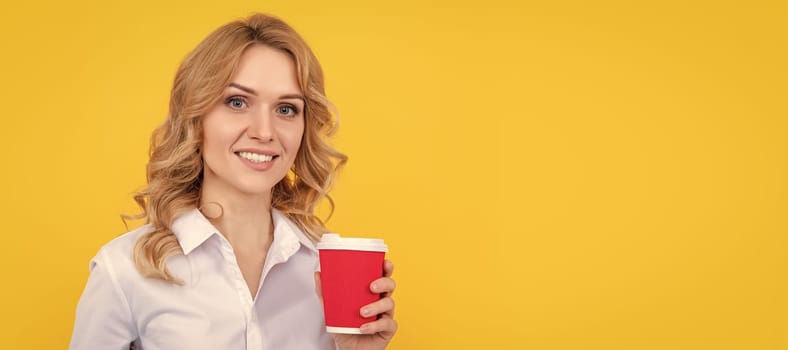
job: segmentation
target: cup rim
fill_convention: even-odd
[[[317,244],[317,249],[322,250],[353,250],[366,251],[387,252],[388,248],[383,239],[367,238],[358,238],[354,237],[342,238],[339,234],[331,233],[322,234],[321,240]]]

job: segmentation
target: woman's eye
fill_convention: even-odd
[[[231,97],[226,100],[225,104],[227,104],[230,108],[238,110],[244,109],[246,106],[246,102],[243,98],[235,96],[236,97]]]
[[[292,106],[288,105],[285,105],[277,107],[277,113],[278,113],[285,116],[292,116],[296,114],[297,110]]]

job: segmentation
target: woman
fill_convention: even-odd
[[[147,224],[121,236],[104,246],[91,262],[91,274],[78,306],[70,349],[334,349],[384,349],[398,328],[393,318],[394,303],[390,296],[395,287],[390,261],[384,264],[384,277],[372,282],[370,289],[384,298],[360,309],[363,316],[377,316],[377,320],[362,326],[363,335],[329,335],[325,330],[317,274],[317,253],[314,243],[326,229],[313,211],[325,194],[337,172],[347,159],[324,141],[335,130],[324,92],[322,69],[308,46],[292,28],[275,17],[258,14],[227,24],[209,35],[187,56],[177,72],[172,91],[168,119],[152,135],[147,187],[135,196]]]

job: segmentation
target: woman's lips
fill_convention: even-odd
[[[270,169],[274,164],[278,157],[278,155],[269,155],[258,153],[250,152],[237,152],[235,153],[241,161],[243,163],[250,168],[257,171],[264,171]]]

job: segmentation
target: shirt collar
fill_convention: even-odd
[[[272,215],[274,227],[274,236],[276,237],[282,235],[291,237],[296,236],[301,245],[317,254],[317,250],[313,243],[306,234],[299,229],[289,218],[279,211],[275,209],[272,209]]]
[[[175,219],[172,226],[172,230],[176,237],[184,254],[187,255],[196,248],[202,244],[215,234],[219,232],[201,212],[196,208],[182,214]],[[272,215],[275,237],[296,237],[301,245],[314,252],[317,253],[314,243],[288,218],[282,213],[276,209],[272,209]]]
[[[172,225],[172,230],[176,237],[185,255],[187,255],[193,250],[199,246],[215,234],[219,232],[210,222],[198,209],[195,208],[177,217]]]

